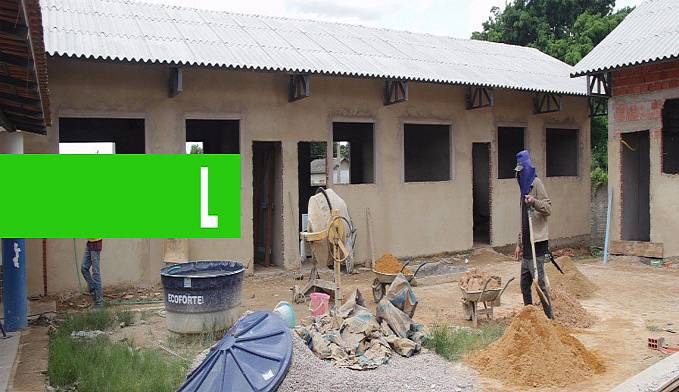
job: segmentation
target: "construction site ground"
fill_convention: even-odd
[[[665,357],[662,353],[647,349],[647,338],[651,336],[663,336],[672,343],[679,343],[679,336],[669,331],[679,330],[679,290],[677,269],[653,267],[621,259],[612,259],[608,265],[603,265],[600,258],[579,259],[577,263],[579,270],[600,287],[591,297],[580,301],[585,308],[597,318],[595,324],[590,328],[572,330],[573,334],[588,348],[605,359],[606,372],[571,385],[568,390],[589,391],[606,391]],[[143,315],[133,326],[120,329],[114,333],[114,338],[130,340],[141,346],[160,346],[175,355],[190,357],[203,347],[198,343],[186,348],[186,340],[178,339],[166,330],[162,313],[162,304],[145,304],[132,307],[144,310]],[[419,303],[414,320],[428,325],[439,324],[470,326],[472,322],[465,320],[460,301],[460,290],[456,281],[432,285],[418,285],[415,289]],[[291,288],[294,284],[303,285],[305,281],[295,280],[293,272],[268,267],[245,279],[242,297],[242,310],[272,310],[279,301],[291,301]],[[517,278],[502,296],[502,306],[496,309],[496,319],[505,316],[522,306],[518,277],[520,265],[510,258],[489,249],[475,253],[465,266],[479,268],[502,277],[503,283],[513,276]],[[343,293],[345,297],[356,288],[360,290],[371,310],[375,310],[371,288],[374,277],[372,272],[364,268],[354,275],[342,274]],[[495,380],[479,376],[473,390],[488,391],[556,391],[564,388],[522,388],[503,384]],[[311,314],[307,304],[293,304],[299,323]],[[74,305],[76,311],[83,299],[77,297],[65,301]],[[322,277],[330,279],[333,271],[323,270]],[[464,263],[464,258],[454,257],[455,263]],[[60,309],[69,308],[62,303]]]
[[[606,364],[606,372],[570,386],[570,390],[587,391],[604,391],[613,387],[663,358],[663,354],[647,349],[647,337],[652,336],[663,336],[679,344],[679,337],[663,329],[679,330],[679,307],[676,302],[679,297],[679,270],[653,267],[639,263],[613,259],[605,266],[599,257],[577,261],[578,269],[600,287],[589,299],[581,300],[582,305],[597,318],[595,324],[590,328],[573,330],[574,335],[587,347],[603,357]],[[415,287],[419,303],[414,320],[429,325],[437,323],[470,326],[472,322],[465,320],[460,301],[460,292],[457,282]],[[293,275],[264,272],[247,279],[243,296],[243,309],[271,309],[281,300],[290,301],[290,286],[303,282],[291,280]],[[486,249],[470,257],[469,267],[478,267],[503,278],[503,282],[513,276],[517,278],[502,296],[502,306],[496,309],[498,316],[502,316],[523,305],[518,279],[520,264],[508,257]],[[369,270],[355,275],[342,275],[344,296],[358,287],[369,305],[374,310],[371,287],[374,276]],[[492,391],[523,390],[512,386],[506,386],[494,380],[481,377],[477,390]],[[294,308],[298,316],[308,316],[310,312],[305,305],[295,304]],[[552,388],[543,391],[560,390],[564,388]],[[533,391],[542,389],[528,388]]]

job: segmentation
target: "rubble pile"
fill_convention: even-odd
[[[490,280],[486,289],[496,289],[501,287],[501,282],[500,278],[496,276],[492,276],[487,272],[479,270],[476,268],[472,268],[462,276],[459,283],[461,288],[462,288],[469,292],[482,291],[487,280]]]
[[[413,293],[404,276],[399,274],[385,296],[377,306],[376,316],[367,309],[360,291],[356,290],[344,304],[332,314],[314,318],[310,325],[296,327],[295,332],[319,358],[332,361],[335,366],[357,370],[374,369],[388,362],[394,352],[404,357],[409,357],[419,352],[424,334],[422,325],[414,322],[410,316],[403,311],[403,305],[412,305]],[[396,285],[404,290],[392,290]]]

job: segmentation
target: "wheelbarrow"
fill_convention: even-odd
[[[513,277],[507,281],[503,287],[492,289],[487,288],[491,280],[494,279],[501,281],[500,277],[494,276],[486,281],[482,290],[478,291],[468,291],[460,285],[460,289],[462,293],[462,306],[467,320],[471,320],[474,328],[478,327],[478,321],[479,317],[484,315],[489,319],[493,319],[493,308],[501,305],[501,297],[507,287],[515,278]],[[483,304],[483,309],[479,308],[481,303]]]
[[[386,294],[387,288],[394,280],[398,274],[403,272],[403,271],[410,262],[410,260],[404,264],[399,273],[388,273],[378,271],[374,269],[372,270],[376,277],[372,285],[372,290],[375,303],[379,303],[379,302],[384,296]],[[409,283],[412,281],[418,272],[428,262],[423,262],[425,263],[420,264],[414,273],[410,274],[403,274]]]

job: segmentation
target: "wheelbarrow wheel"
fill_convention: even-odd
[[[385,293],[385,288],[383,284],[376,278],[373,283],[372,286],[372,290],[375,304],[376,303],[377,303],[384,297]]]

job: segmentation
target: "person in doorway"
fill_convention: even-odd
[[[103,239],[99,238],[88,238],[81,268],[81,272],[88,286],[88,292],[93,298],[94,306],[103,306],[103,290],[100,272],[100,255],[103,245]]]
[[[531,286],[535,272],[534,268],[531,241],[534,241],[538,276],[538,284],[550,304],[548,289],[545,276],[544,264],[549,252],[548,241],[548,231],[547,218],[551,212],[551,202],[542,182],[537,176],[536,170],[531,161],[529,151],[523,150],[517,154],[517,165],[515,170],[520,190],[521,226],[515,251],[515,258],[522,261],[521,266],[520,283],[524,305],[532,305],[532,292]],[[543,302],[544,313],[548,318],[553,319],[552,306]],[[533,239],[530,235],[529,218],[529,213],[532,219]]]

